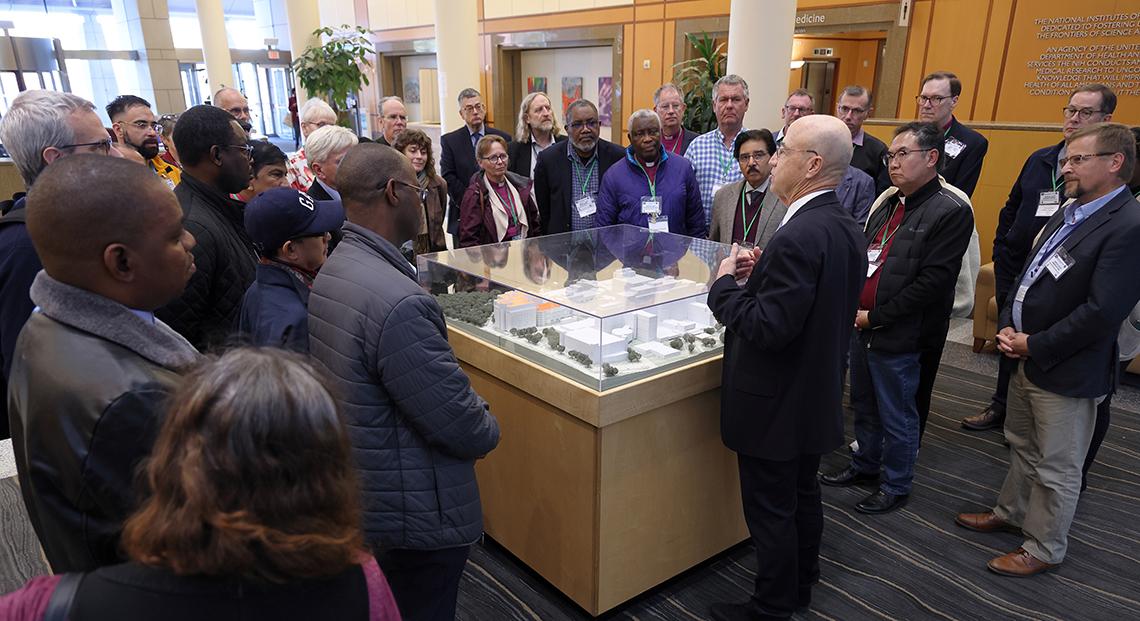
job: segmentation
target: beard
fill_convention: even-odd
[[[546,120],[538,123],[535,128],[542,132],[547,133],[552,132],[554,125],[553,120]]]
[[[592,137],[581,141],[571,140],[572,146],[576,149],[583,152],[588,152],[593,150],[597,144],[598,138],[596,137]]]

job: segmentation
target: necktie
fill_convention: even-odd
[[[748,192],[749,208],[754,209],[758,206],[761,200],[761,192],[758,190],[753,190]]]
[[[484,136],[480,131],[471,135],[472,146],[475,147],[480,139]]]

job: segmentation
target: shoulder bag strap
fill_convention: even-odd
[[[66,621],[78,590],[86,574],[82,573],[67,573],[62,578],[51,595],[42,621]]]

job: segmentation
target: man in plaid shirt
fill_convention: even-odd
[[[322,100],[313,97],[302,108],[300,116],[300,132],[303,139],[316,130],[327,125],[334,125],[337,121],[336,114],[328,104]],[[304,147],[289,155],[287,163],[288,180],[291,187],[302,192],[307,191],[314,181],[315,176],[309,167]]]
[[[743,129],[743,120],[749,104],[748,84],[739,75],[729,74],[719,79],[713,87],[714,111],[718,124],[717,128],[694,139],[685,152],[685,158],[691,162],[695,169],[705,214],[706,226],[710,223],[714,196],[717,190],[723,185],[741,180],[743,176],[733,157],[733,146],[735,138]]]

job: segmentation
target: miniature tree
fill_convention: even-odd
[[[619,371],[616,367],[607,363],[604,363],[602,368],[604,373],[606,377],[612,377],[617,375]]]
[[[684,344],[682,338],[673,338],[669,343],[671,347],[677,350],[681,350]]]
[[[638,362],[642,357],[642,355],[631,348],[627,348],[627,355],[629,362]]]

